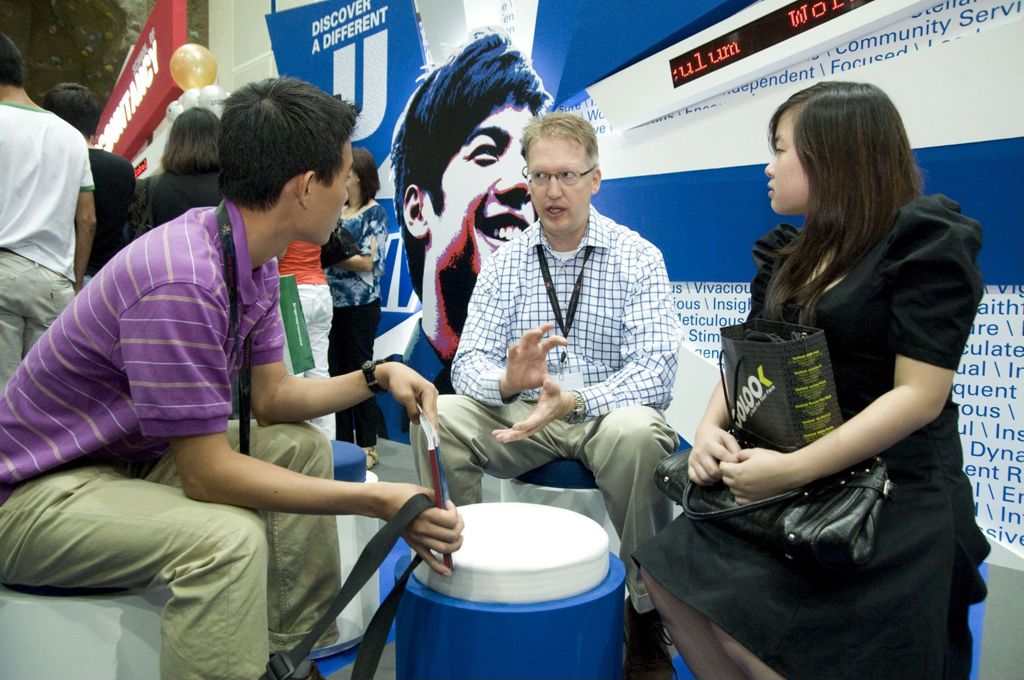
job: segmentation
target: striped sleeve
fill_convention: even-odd
[[[231,373],[225,348],[229,330],[226,310],[213,292],[189,283],[168,283],[154,288],[122,313],[120,346],[125,371],[143,435],[151,437],[185,436],[223,432],[232,410],[230,383]]]

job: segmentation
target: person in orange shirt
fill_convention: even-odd
[[[328,346],[332,320],[332,297],[320,260],[321,246],[301,241],[292,241],[278,263],[280,276],[294,275],[306,325],[315,366],[301,374],[306,377],[319,378],[328,378]],[[328,439],[335,440],[335,414],[330,414],[314,418],[310,421],[324,431]]]

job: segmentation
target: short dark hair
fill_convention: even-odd
[[[22,58],[18,49],[6,34],[0,32],[0,84],[19,87],[24,87],[24,67]]]
[[[220,120],[212,111],[200,108],[190,108],[179,115],[173,122],[161,160],[162,170],[180,175],[209,173],[219,169],[219,142]]]
[[[70,124],[88,138],[94,136],[99,123],[100,113],[100,105],[94,94],[86,87],[78,83],[59,83],[44,94],[43,107],[47,110],[52,112]]]
[[[375,159],[367,149],[360,147],[353,147],[353,160],[352,171],[359,179],[362,203],[354,208],[359,208],[366,204],[375,197],[380,188],[379,176]]]
[[[437,213],[444,210],[444,196],[440,181],[451,159],[478,124],[504,105],[511,104],[528,108],[535,115],[545,110],[551,101],[538,76],[521,52],[513,48],[508,38],[500,33],[487,32],[480,35],[428,75],[413,94],[393,139],[392,158],[397,220],[401,226],[413,285],[420,294],[425,241],[414,237],[406,228],[402,206],[406,188],[414,183],[428,194]]]
[[[318,182],[327,184],[340,173],[343,163],[343,147],[350,139],[356,120],[356,112],[351,103],[332,97],[313,85],[298,79],[283,77],[250,83],[237,90],[226,100],[221,120],[220,149],[220,187],[224,197],[250,209],[267,210],[275,206],[286,183],[298,174],[311,171]]]

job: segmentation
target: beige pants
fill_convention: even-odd
[[[593,472],[610,518],[620,538],[620,556],[626,566],[628,587],[633,604],[638,612],[650,611],[653,606],[631,558],[633,551],[671,520],[671,503],[655,487],[653,473],[658,463],[675,449],[679,440],[659,411],[648,407],[636,406],[619,409],[594,421],[576,425],[554,421],[528,439],[504,445],[495,440],[491,432],[522,420],[534,404],[520,401],[500,407],[488,407],[465,396],[443,395],[438,402],[441,450],[450,497],[457,505],[481,502],[481,480],[483,472],[501,478],[512,478],[553,460],[565,458],[578,460]],[[422,483],[429,488],[431,484],[422,431],[414,426],[410,435],[416,464]]]
[[[339,551],[335,517],[256,512],[236,507],[190,500],[183,495],[173,460],[168,455],[136,479],[125,466],[91,465],[48,474],[22,484],[0,508],[0,581],[19,584],[82,587],[133,587],[168,586],[171,595],[162,615],[160,664],[162,680],[253,680],[261,675],[271,651],[292,647],[318,621],[340,586]],[[280,425],[259,429],[253,422],[251,455],[308,475],[329,478],[333,475],[330,448],[322,432],[310,425]],[[333,626],[320,642],[324,645],[337,640],[338,630]],[[231,422],[228,434],[232,445],[237,447],[237,422]]]
[[[0,391],[12,376],[23,357],[74,297],[73,285],[66,277],[6,249],[0,249]]]

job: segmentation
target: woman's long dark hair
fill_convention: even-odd
[[[781,319],[784,306],[799,305],[801,323],[813,323],[816,307],[824,291],[845,275],[888,233],[901,206],[921,194],[921,178],[900,115],[887,95],[873,84],[825,81],[794,94],[776,110],[769,124],[769,142],[773,149],[781,117],[792,111],[794,147],[808,179],[809,195],[805,225],[799,236],[776,253],[783,260],[767,291],[766,308],[772,318]]]
[[[350,206],[356,209],[361,208],[374,199],[380,187],[380,183],[376,161],[367,149],[360,147],[352,147],[353,163],[351,171],[357,175],[360,184],[361,204],[357,206]]]
[[[219,142],[220,120],[212,111],[199,108],[191,108],[181,113],[175,120],[171,128],[161,162],[164,171],[180,175],[208,173],[219,170]]]

